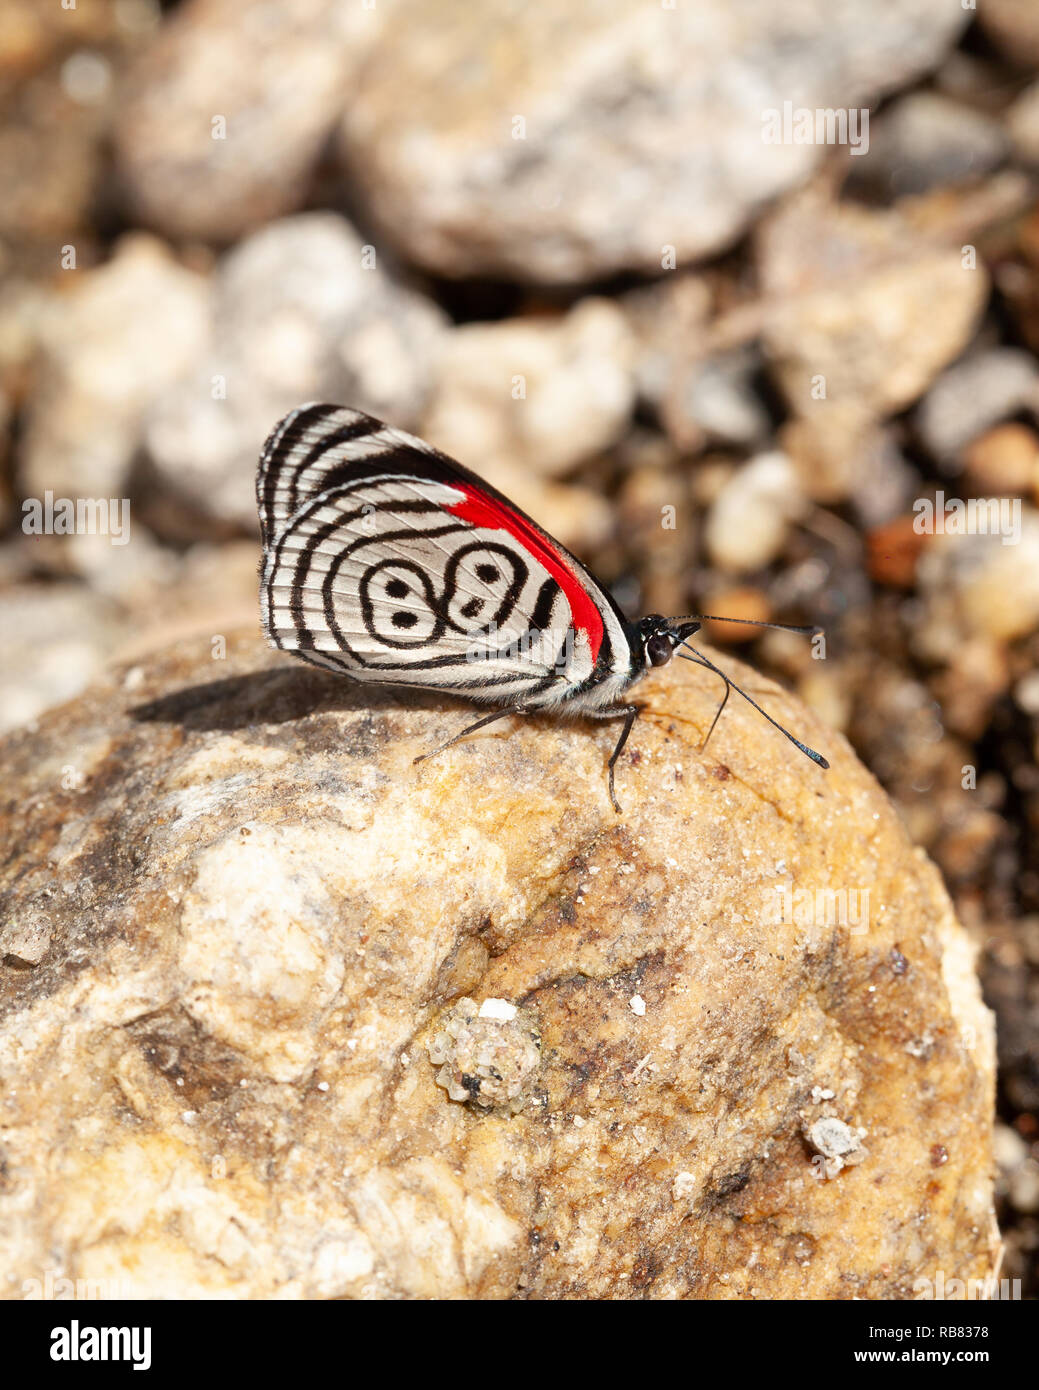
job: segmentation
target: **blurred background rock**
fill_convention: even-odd
[[[423,434],[500,485],[595,567],[631,613],[707,611],[827,625],[826,661],[814,661],[804,641],[713,624],[711,641],[740,643],[848,735],[942,871],[981,950],[985,991],[999,1018],[1002,1075],[999,1150],[1007,1274],[1036,1294],[1039,1201],[1039,8],[1029,0],[989,0],[974,13],[940,0],[872,6],[857,0],[706,0],[673,7],[581,0],[554,9],[508,0],[464,6],[456,0],[100,0],[73,8],[7,0],[0,12],[0,632],[0,725],[13,728],[78,692],[105,661],[159,647],[188,631],[213,634],[255,610],[254,467],[261,441],[281,412],[306,399],[341,400]],[[131,498],[131,540],[24,533],[21,502],[55,497]],[[1021,537],[919,535],[912,503],[939,493],[1020,501]],[[793,108],[870,108],[869,150],[763,140],[763,112]]]

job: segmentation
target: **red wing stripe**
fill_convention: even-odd
[[[476,527],[494,530],[506,530],[536,558],[558,583],[568,601],[574,627],[585,632],[588,638],[593,665],[597,661],[603,638],[603,624],[600,612],[578,577],[555,548],[521,516],[466,485],[452,480],[450,486],[464,492],[466,500],[447,508],[451,514]]]

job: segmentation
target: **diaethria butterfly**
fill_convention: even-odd
[[[608,789],[615,811],[614,769],[641,707],[623,698],[650,666],[664,665],[676,654],[718,674],[725,682],[725,694],[707,738],[734,688],[820,767],[827,760],[793,737],[688,641],[708,615],[668,619],[656,614],[628,623],[608,592],[575,557],[493,487],[431,446],[360,411],[314,403],[292,411],[276,426],[263,447],[258,470],[257,493],[263,551],[260,592],[262,625],[270,644],[360,681],[449,691],[497,707],[433,752],[440,752],[475,730],[510,715],[552,710],[624,722],[608,764]]]

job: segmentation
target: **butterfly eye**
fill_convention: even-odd
[[[667,664],[671,659],[673,652],[671,642],[665,634],[657,633],[650,637],[646,644],[646,655],[651,665],[656,666]]]

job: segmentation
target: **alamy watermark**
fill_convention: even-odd
[[[935,1301],[1015,1301],[1021,1299],[1021,1279],[998,1279],[991,1274],[981,1278],[947,1278],[945,1272],[939,1268],[933,1279],[926,1276],[917,1277],[912,1284],[914,1300]]]
[[[114,1277],[79,1278],[73,1279],[64,1275],[59,1268],[45,1268],[42,1276],[23,1279],[21,1287],[23,1298],[27,1301],[99,1301],[137,1299],[139,1294],[129,1279]]]
[[[762,141],[767,144],[786,144],[847,145],[852,156],[865,155],[869,148],[869,111],[865,108],[811,108],[795,107],[790,100],[783,102],[782,108],[767,108],[762,113]]]
[[[51,1333],[50,1360],[55,1361],[120,1361],[131,1362],[134,1371],[150,1369],[152,1363],[151,1348],[151,1327],[129,1325],[96,1327],[73,1319],[69,1327],[55,1326]]]
[[[938,491],[934,499],[918,498],[913,502],[913,529],[916,534],[925,535],[945,534],[958,535],[1000,535],[1003,546],[1020,542],[1021,532],[1022,504],[1020,498],[946,498],[944,491]]]
[[[22,504],[22,532],[28,535],[108,535],[113,545],[124,545],[130,540],[130,498],[79,498],[55,497],[51,490],[46,490],[43,499],[27,498]]]
[[[868,931],[870,894],[869,888],[795,888],[791,881],[773,884],[769,902],[769,910],[774,913],[771,919],[773,925],[817,928],[836,926],[846,927],[851,935],[863,935]]]

